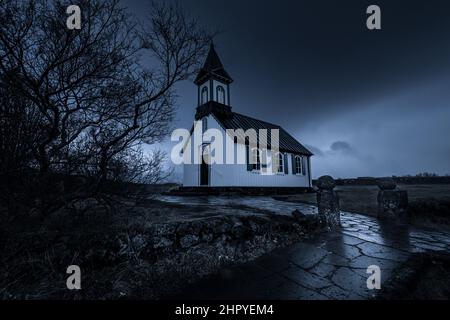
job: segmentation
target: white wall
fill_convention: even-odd
[[[309,187],[311,179],[309,175],[309,171],[306,167],[306,175],[296,175],[292,173],[291,155],[289,153],[287,157],[288,162],[289,174],[264,174],[256,172],[247,171],[247,164],[212,164],[210,174],[210,186],[239,186],[284,187]],[[183,167],[183,186],[199,186],[199,164],[185,164]],[[208,129],[212,128],[219,129],[226,140],[224,144],[223,154],[225,158],[226,143],[232,143],[232,139],[225,135],[225,131],[211,114],[207,117],[208,125]],[[192,157],[194,156],[194,145],[192,141],[193,136],[191,136],[191,141],[187,144],[187,148],[190,148]],[[236,152],[242,152],[245,156],[245,146],[242,144],[236,144],[237,148]],[[269,163],[270,163],[271,153],[269,149],[268,153]],[[272,172],[270,164],[267,168],[267,172]],[[305,161],[307,166],[309,161]]]

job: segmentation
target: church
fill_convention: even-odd
[[[235,112],[232,108],[231,97],[231,85],[233,80],[224,67],[212,43],[206,60],[194,81],[198,88],[198,104],[195,115],[195,123],[188,141],[184,147],[183,152],[189,147],[190,154],[200,157],[199,161],[183,163],[183,188],[198,189],[198,187],[213,189],[245,189],[288,190],[310,190],[312,186],[311,173],[311,159],[312,153],[280,126]],[[211,151],[209,142],[195,146],[193,132],[197,124],[201,124],[202,132],[207,129],[215,129],[221,131],[226,140],[232,144],[237,154],[245,154],[244,163],[211,163],[205,160]],[[238,139],[229,135],[230,130],[242,130],[246,132],[250,129],[259,132],[268,131],[267,141],[271,140],[270,132],[277,131],[277,148],[272,148],[269,141],[261,148],[260,138],[258,133],[256,139],[258,143],[254,146],[244,139]],[[229,149],[224,147],[223,151],[224,155]],[[193,150],[197,147],[201,150]]]

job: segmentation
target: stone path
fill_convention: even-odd
[[[276,250],[252,262],[224,270],[187,287],[178,297],[193,299],[366,299],[375,294],[374,290],[367,289],[366,281],[369,275],[366,271],[369,265],[378,265],[381,270],[381,285],[390,278],[394,269],[408,258],[411,253],[429,250],[450,252],[450,234],[445,232],[422,230],[406,225],[396,225],[379,221],[375,218],[352,213],[343,212],[341,216],[342,226],[341,230],[318,235],[312,239]],[[265,197],[232,198],[232,202],[271,210],[275,213],[291,213],[294,209],[313,214],[317,212],[315,206],[281,202]],[[193,200],[204,204],[204,199],[186,198],[184,199],[175,199],[179,202],[192,204]],[[213,199],[218,197],[208,200],[209,204],[226,205],[226,199]]]

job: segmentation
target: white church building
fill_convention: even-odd
[[[193,141],[195,127],[193,127],[188,142],[184,145],[183,154],[189,148],[190,156],[201,158],[197,161],[189,161],[183,164],[183,188],[197,189],[197,187],[215,189],[223,189],[232,188],[240,189],[277,189],[308,190],[312,187],[311,172],[311,159],[312,153],[280,126],[235,112],[231,104],[230,86],[233,80],[223,66],[212,43],[205,62],[194,82],[198,87],[198,104],[195,115],[196,125],[201,124],[202,132],[208,129],[217,129],[223,134],[224,140],[223,154],[225,159],[227,150],[224,144],[229,143],[233,146],[235,154],[245,154],[245,159],[243,163],[208,163],[211,161],[205,161],[211,151],[209,142],[198,145]],[[259,143],[254,147],[247,140],[228,135],[229,129],[246,131],[252,129],[259,133],[262,128],[267,130],[267,147],[261,148],[258,133],[256,139]],[[271,148],[271,131],[275,129],[278,133],[278,149]],[[201,150],[193,150],[197,147]]]

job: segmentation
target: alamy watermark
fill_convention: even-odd
[[[369,30],[380,30],[381,28],[381,10],[379,6],[377,5],[371,5],[367,7],[366,13],[371,15],[367,17],[366,24],[366,25]]]
[[[66,273],[71,275],[67,278],[66,285],[69,290],[80,290],[81,288],[81,270],[79,266],[77,265],[69,265],[67,269]]]
[[[377,290],[381,289],[381,270],[379,266],[375,265],[369,265],[365,273],[370,274],[366,282],[367,288],[370,290],[377,289]]]
[[[77,5],[71,5],[67,7],[66,12],[69,15],[66,21],[66,25],[69,30],[80,30],[81,28],[81,10],[79,6]]]
[[[264,164],[264,161],[276,158],[279,153],[279,129],[261,129],[257,130],[252,128],[246,130],[242,129],[231,129],[221,130],[214,128],[204,129],[203,121],[195,121],[192,132],[185,129],[177,129],[172,132],[171,141],[178,143],[172,148],[170,157],[173,164],[177,165],[182,164],[199,164],[203,163],[212,164],[255,164],[260,163]]]

